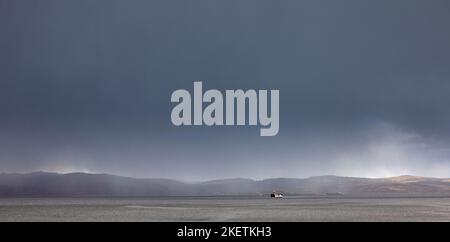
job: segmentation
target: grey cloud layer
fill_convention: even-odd
[[[447,146],[450,136],[450,45],[450,4],[446,1],[188,1],[45,1],[0,1],[0,133],[0,169],[5,171],[54,170],[87,170],[141,176],[157,176],[193,179],[238,176],[264,177],[279,176],[304,176],[328,173],[375,176],[407,172],[426,175],[447,175],[450,162]],[[170,120],[170,94],[177,89],[189,89],[196,80],[202,80],[206,89],[280,89],[280,133],[270,140],[255,136],[256,128],[202,127],[181,128],[172,126]]]

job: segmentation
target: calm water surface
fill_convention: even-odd
[[[0,198],[0,221],[450,221],[450,198],[288,198],[281,199],[243,198],[208,198],[107,198],[103,199],[91,198],[50,199],[46,198]]]

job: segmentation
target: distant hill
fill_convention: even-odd
[[[78,196],[201,196],[266,195],[274,191],[280,192],[287,195],[322,196],[369,196],[373,197],[380,196],[450,196],[450,179],[444,179],[409,176],[404,176],[376,179],[330,176],[320,176],[301,179],[281,178],[261,180],[241,179],[232,179],[216,180],[198,183],[185,183],[167,179],[140,179],[104,174],[73,173],[63,174],[40,172],[25,174],[0,174],[0,197],[25,196],[57,197]]]

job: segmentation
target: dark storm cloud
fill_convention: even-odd
[[[158,176],[191,179],[237,176],[263,177],[280,176],[304,176],[322,174],[362,175],[366,176],[397,175],[404,172],[428,175],[448,176],[450,163],[448,144],[450,136],[450,45],[450,4],[446,1],[148,1],[46,1],[0,1],[0,169],[6,171],[55,170],[59,171],[80,170],[142,176]],[[170,120],[170,93],[179,88],[192,89],[192,82],[202,79],[205,88],[230,89],[280,89],[280,134],[271,138],[260,138],[257,128],[231,127],[172,127]]]

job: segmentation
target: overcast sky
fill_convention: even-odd
[[[54,171],[59,172],[100,172],[139,177],[162,177],[183,180],[201,180],[235,177],[261,178],[280,177],[304,177],[329,174],[347,176],[380,177],[406,174],[443,177],[450,177],[450,2],[446,0],[386,0],[236,1],[212,1],[66,0],[14,1],[0,0],[0,172]],[[192,90],[194,81],[203,81],[204,89],[280,89],[280,131],[276,137],[259,137],[259,127],[174,127],[170,121],[172,91],[180,88]]]

